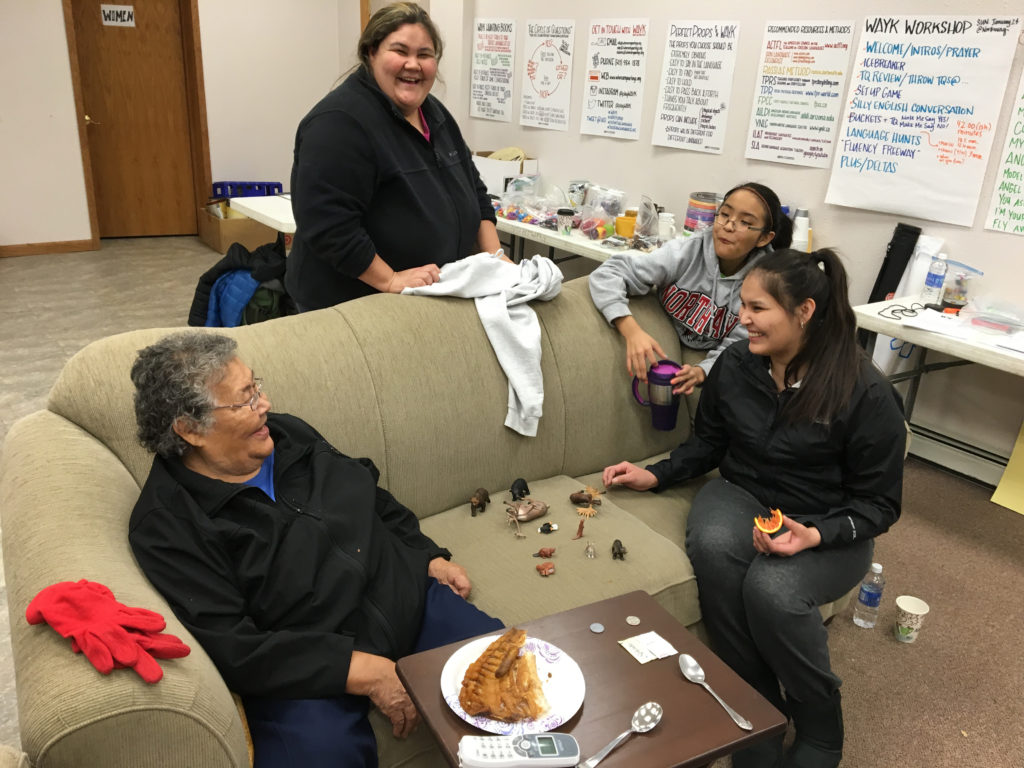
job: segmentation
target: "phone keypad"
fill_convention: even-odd
[[[512,748],[513,743],[508,737],[502,736],[495,737],[479,737],[475,742],[477,755],[483,758],[495,760],[509,760],[519,756],[516,751]]]

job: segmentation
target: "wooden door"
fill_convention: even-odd
[[[93,187],[100,237],[196,234],[197,215],[181,20],[178,0],[146,0],[131,6],[107,6],[106,24],[99,0],[71,0],[84,115],[92,171]],[[109,8],[132,9],[111,17]]]

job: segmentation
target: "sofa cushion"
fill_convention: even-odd
[[[533,303],[557,365],[559,391],[546,390],[546,400],[557,397],[563,402],[565,454],[559,473],[575,477],[594,472],[619,459],[643,456],[673,448],[688,437],[690,429],[686,403],[681,403],[676,429],[668,432],[652,429],[649,409],[637,404],[632,393],[632,381],[625,364],[625,344],[619,333],[606,321],[593,304],[585,276],[566,283],[556,301]],[[631,310],[642,327],[655,337],[667,354],[676,360],[680,359],[680,342],[671,322],[654,297],[631,300]],[[549,416],[545,405],[545,419]]]
[[[580,481],[567,476],[558,476],[530,482],[530,498],[546,502],[551,506],[546,516],[521,525],[525,538],[516,539],[514,526],[508,525],[504,502],[511,498],[507,491],[491,490],[491,502],[486,511],[471,518],[468,502],[421,521],[422,529],[437,542],[451,550],[454,560],[466,568],[473,585],[471,600],[481,609],[512,625],[639,589],[657,597],[684,625],[698,620],[695,580],[690,563],[679,547],[605,495],[594,517],[585,520],[583,538],[573,541],[581,518],[568,498],[569,494],[584,488]],[[542,547],[556,547],[552,562],[557,569],[553,576],[541,577],[535,567],[545,560],[531,556]],[[620,539],[627,550],[624,560],[612,560],[611,550],[613,539]],[[545,522],[557,523],[560,529],[550,534],[539,534],[537,528]],[[595,559],[585,558],[584,549],[592,541],[596,551]]]
[[[359,344],[374,388],[372,398],[364,403],[368,417],[380,424],[385,443],[384,456],[370,456],[379,464],[389,492],[422,517],[462,502],[480,485],[511,482],[513,466],[528,477],[549,475],[561,468],[564,452],[562,401],[557,368],[547,340],[542,336],[542,371],[546,397],[536,438],[525,437],[504,426],[509,386],[481,324],[473,301],[465,299],[379,294],[334,307]],[[345,453],[360,455],[358,446],[344,439],[337,447]]]
[[[686,523],[694,497],[709,478],[718,475],[716,470],[703,477],[671,487],[659,493],[639,492],[627,488],[615,487],[607,491],[605,497],[641,520],[655,531],[667,538],[681,549],[685,549],[685,539]],[[580,477],[580,481],[595,488],[603,488],[601,471]],[[641,467],[654,463],[668,456],[668,451],[643,459],[632,462]]]
[[[369,456],[378,462],[384,455],[384,439],[376,412],[377,402],[367,363],[348,326],[334,310],[329,309],[239,328],[209,330],[234,338],[239,344],[239,354],[265,382],[265,392],[278,412],[292,413],[306,420],[344,451],[343,445],[350,445],[356,456]],[[173,332],[198,329],[165,328],[135,331],[110,337],[89,344],[67,363],[50,393],[47,408],[83,428],[107,446],[125,464],[140,488],[148,475],[153,456],[137,442],[130,369],[140,349]],[[381,463],[382,483],[387,484],[386,465]]]
[[[240,328],[215,330],[237,339],[241,356],[264,380],[275,411],[291,413],[308,421],[343,453],[371,458],[381,471],[381,484],[422,517],[458,504],[478,486],[510,483],[516,474],[533,477],[593,472],[616,458],[616,452],[645,455],[672,447],[689,434],[688,419],[682,416],[674,433],[652,430],[648,411],[633,401],[621,338],[592,306],[585,277],[567,283],[552,302],[533,302],[542,328],[542,371],[546,402],[536,438],[523,437],[504,426],[508,385],[470,300],[380,294],[319,311]],[[152,457],[137,443],[129,372],[139,349],[178,329],[148,329],[110,337],[90,344],[68,362],[50,393],[47,408],[88,431],[116,454],[141,487],[148,473]],[[652,296],[632,302],[637,316],[671,355],[680,348],[669,321]]]

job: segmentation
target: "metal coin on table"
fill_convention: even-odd
[[[632,626],[640,625],[640,619],[636,616],[631,615],[626,618],[626,623]]]
[[[603,625],[597,622],[595,622],[590,625],[590,629],[593,633],[598,634],[603,633],[605,629]]]

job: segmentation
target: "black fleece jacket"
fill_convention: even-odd
[[[275,445],[274,475],[276,502],[258,488],[215,480],[190,471],[179,460],[156,458],[130,520],[129,540],[138,563],[180,619],[207,652],[232,690],[241,694],[294,698],[337,697],[344,693],[353,649],[397,659],[412,649],[422,620],[430,559],[451,556],[421,532],[415,515],[377,485],[378,472],[370,460],[345,457],[300,418],[270,413],[267,420]]]
[[[410,124],[361,66],[311,110],[299,124],[295,142],[291,189],[296,231],[288,261],[285,283],[289,294],[305,309],[321,308],[375,292],[358,278],[378,255],[397,272],[430,263],[442,265],[477,253],[477,238],[481,220],[495,221],[494,210],[454,118],[437,99],[430,95],[421,106],[430,132],[429,141]]]
[[[849,404],[829,423],[789,424],[779,418],[783,407],[797,392],[793,387],[779,393],[768,371],[768,358],[751,354],[747,340],[731,345],[718,359],[702,389],[692,437],[673,451],[668,458],[647,467],[658,478],[658,489],[699,476],[718,466],[722,477],[744,488],[768,508],[777,508],[797,522],[819,528],[822,548],[836,547],[883,534],[900,516],[906,431],[901,400],[891,385],[865,357]]]

